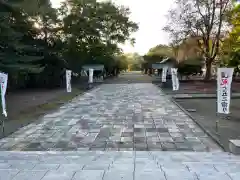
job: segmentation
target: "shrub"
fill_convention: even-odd
[[[202,73],[202,67],[203,63],[202,59],[198,58],[200,59],[188,59],[179,63],[178,62],[177,68],[178,66],[178,71],[181,76],[187,76],[195,74]]]

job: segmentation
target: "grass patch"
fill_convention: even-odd
[[[8,136],[15,132],[20,128],[25,126],[36,121],[42,116],[49,113],[53,112],[61,106],[67,103],[75,97],[83,93],[83,90],[73,88],[71,93],[64,93],[56,98],[55,98],[44,104],[42,104],[38,106],[33,107],[19,113],[10,119],[6,119],[5,122],[5,132],[6,133],[2,134],[0,129],[0,139],[4,137]],[[1,114],[0,113],[0,118],[3,118]]]
[[[51,101],[44,104],[39,105],[35,107],[30,108],[21,112],[17,115],[19,117],[14,118],[14,120],[23,121],[25,121],[31,119],[35,119],[41,116],[51,112],[57,109],[61,106],[70,101],[77,96],[83,93],[83,90],[73,88],[71,93],[64,93],[58,97],[51,100]]]

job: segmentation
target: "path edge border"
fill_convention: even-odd
[[[209,137],[211,137],[212,140],[219,145],[222,150],[224,150],[224,152],[228,152],[224,147],[222,143],[216,138],[215,138],[213,134],[208,130],[200,123],[184,108],[177,102],[175,100],[172,96],[170,96],[170,100],[178,107],[188,116],[204,131]]]

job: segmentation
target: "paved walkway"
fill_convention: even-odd
[[[124,152],[100,152],[96,151],[92,152],[88,151],[74,152],[66,152],[1,152],[0,159],[0,179],[3,180],[150,180],[148,179],[155,180],[239,180],[240,172],[240,158],[226,153],[179,152],[139,152],[134,151]]]
[[[112,150],[125,151],[211,151],[221,151],[217,145],[185,114],[174,104],[155,85],[148,83],[140,84],[106,84],[83,95],[78,97],[68,104],[60,108],[57,112],[47,115],[41,119],[21,129],[7,138],[0,140],[0,150],[40,151],[52,150],[53,151],[76,151],[97,150],[108,151]]]

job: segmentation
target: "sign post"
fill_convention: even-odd
[[[164,66],[162,70],[162,82],[166,82],[166,79],[168,67]]]
[[[7,118],[6,103],[5,97],[7,88],[8,74],[7,74],[0,72],[0,85],[1,99],[2,113],[4,117],[1,121],[2,128],[2,132],[4,135],[5,118]]]
[[[72,71],[70,70],[66,70],[66,88],[67,92],[71,92],[72,91],[71,84],[71,75]]]
[[[217,75],[217,113],[222,114],[228,114],[230,113],[230,109],[231,91],[231,86],[233,73],[234,69],[232,68],[218,68]],[[218,127],[219,121],[216,121],[216,130],[218,133]]]
[[[179,89],[179,80],[177,74],[178,69],[176,68],[171,68],[172,83],[173,92],[174,91],[180,90]]]
[[[93,80],[93,75],[94,69],[91,69],[90,67],[89,72],[89,88],[93,87],[92,86]]]

